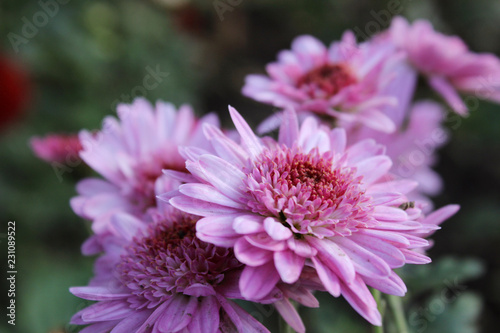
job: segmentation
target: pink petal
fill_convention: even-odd
[[[392,119],[387,116],[383,113],[377,110],[372,109],[358,114],[357,119],[365,125],[373,129],[386,133],[392,133],[396,130],[396,126],[392,120]]]
[[[429,83],[433,89],[441,95],[445,100],[453,109],[453,110],[461,115],[466,115],[468,110],[466,106],[455,89],[445,78],[437,76],[431,76],[429,79]]]
[[[299,128],[297,115],[293,109],[289,108],[283,114],[283,119],[280,127],[279,136],[278,142],[288,147],[292,147],[295,142],[297,141],[299,133]]]
[[[355,270],[352,262],[343,250],[334,242],[327,239],[320,240],[314,237],[306,236],[306,238],[310,245],[311,245],[318,250],[318,255],[323,263],[326,265],[348,283],[355,279]]]
[[[282,251],[286,249],[286,243],[282,241],[278,241],[274,240],[265,233],[261,232],[256,234],[250,235],[245,236],[245,238],[248,242],[257,247],[268,250],[273,251]]]
[[[81,317],[84,321],[88,322],[101,321],[108,321],[112,320],[121,319],[125,317],[136,310],[130,308],[128,302],[120,300],[115,301],[99,302],[92,305],[81,311]]]
[[[239,145],[223,134],[221,130],[214,126],[208,125],[203,128],[206,136],[211,141],[212,145],[218,156],[225,160],[234,164],[241,164],[245,163],[248,159],[248,155],[242,150],[240,145]]]
[[[386,206],[375,206],[374,209],[373,214],[372,216],[376,219],[380,221],[395,222],[400,222],[408,220],[408,216],[406,212],[403,210],[399,208]]]
[[[199,220],[196,224],[196,231],[205,235],[210,235],[220,237],[234,237],[239,236],[232,227],[234,219],[239,215],[217,215],[203,218]]]
[[[151,314],[151,311],[146,310],[134,313],[120,321],[112,330],[110,333],[122,333],[139,332],[135,330],[137,330]]]
[[[395,268],[403,266],[405,263],[405,258],[401,251],[396,247],[392,244],[385,241],[379,238],[373,237],[368,237],[360,234],[356,234],[351,237],[352,240],[364,248],[368,250],[378,257],[386,262],[391,268]]]
[[[197,311],[198,305],[198,298],[180,295],[175,295],[170,303],[168,307],[163,311],[162,315],[158,318],[157,327],[160,332],[175,332],[179,331],[188,325]]]
[[[287,240],[287,243],[288,247],[298,255],[306,258],[310,258],[316,255],[317,254],[317,250],[309,245],[306,240],[298,240],[292,237]]]
[[[346,133],[344,129],[338,128],[334,128],[330,133],[331,148],[332,152],[339,154],[339,153],[343,153],[346,147]]]
[[[401,249],[402,252],[405,256],[407,265],[408,264],[427,264],[431,262],[432,260],[428,257],[415,251],[414,251],[407,249]]]
[[[305,258],[297,255],[293,251],[285,250],[287,251],[274,252],[274,263],[277,270],[283,282],[291,284],[297,281],[302,271],[305,262]]]
[[[350,303],[353,308],[368,321],[373,325],[380,326],[382,323],[381,316],[377,309],[377,305],[366,285],[359,276],[351,283],[347,284],[341,283],[342,294],[346,300]]]
[[[113,230],[115,234],[121,236],[126,240],[130,241],[137,235],[138,231],[142,229],[145,225],[139,220],[133,216],[126,213],[115,213],[111,218],[111,225]]]
[[[216,204],[222,206],[230,207],[238,209],[242,209],[246,207],[245,205],[236,202],[224,195],[217,191],[213,186],[205,184],[195,183],[185,184],[179,186],[179,192],[183,194],[192,198],[197,199]]]
[[[384,155],[374,156],[375,157],[368,158],[356,164],[358,176],[363,176],[363,180],[364,184],[369,184],[373,183],[378,180],[387,173],[392,166],[392,162],[390,158]]]
[[[221,302],[221,298],[218,298],[227,314],[235,325],[239,332],[252,333],[271,333],[263,325],[244,310],[235,303],[231,301]]]
[[[264,218],[260,216],[256,215],[240,215],[234,219],[233,228],[237,234],[251,234],[259,232],[264,231],[263,222]]]
[[[188,183],[196,182],[197,181],[195,177],[188,173],[174,170],[165,169],[161,171],[164,173],[163,174],[173,179],[177,180],[181,182]]]
[[[406,179],[408,180],[398,180],[380,183],[374,184],[369,187],[366,192],[367,194],[371,195],[376,192],[384,192],[388,191],[397,192],[404,194],[406,194],[418,187],[418,182],[412,180]]]
[[[264,219],[264,228],[269,236],[273,239],[277,241],[280,241],[288,239],[293,235],[290,229],[284,226],[282,223],[271,217],[267,217],[269,218]]]
[[[306,329],[297,311],[293,305],[292,305],[288,299],[284,299],[274,303],[276,308],[283,318],[296,332],[301,333],[305,333]]]
[[[364,276],[379,278],[383,278],[387,277],[391,274],[391,270],[387,263],[377,256],[351,240],[345,237],[336,237],[335,242],[340,246],[353,262],[356,272]]]
[[[446,206],[441,208],[433,212],[427,216],[426,217],[422,223],[425,224],[431,224],[438,225],[452,216],[460,209],[460,205],[448,205]]]
[[[202,155],[199,160],[200,168],[209,180],[211,184],[227,197],[239,202],[242,197],[246,198],[245,191],[243,190],[244,182],[246,176],[240,169],[218,157],[213,155]]]
[[[315,308],[319,307],[319,302],[309,290],[296,284],[291,286],[288,288],[283,288],[282,290],[285,296],[292,299],[305,306]]]
[[[215,216],[227,214],[234,214],[238,212],[236,209],[230,207],[224,206],[219,205],[201,200],[182,195],[173,198],[169,200],[169,203],[176,208],[188,213],[195,215],[202,216]]]
[[[241,293],[246,299],[253,300],[257,300],[266,296],[274,288],[280,277],[274,266],[274,262],[269,262],[261,266],[257,267],[246,266],[243,271],[239,282]]]
[[[273,252],[266,250],[261,249],[252,245],[244,238],[240,238],[235,244],[234,248],[234,252],[237,259],[243,263],[250,266],[255,267],[260,266],[272,260],[273,258]]]
[[[195,297],[202,297],[211,296],[215,295],[215,291],[211,285],[207,285],[199,283],[193,283],[186,288],[184,289],[183,294]]]
[[[367,277],[362,277],[366,284],[386,294],[394,295],[403,297],[406,293],[407,289],[404,283],[401,279],[395,272],[391,272],[391,275],[387,278],[382,278],[382,279]]]
[[[212,296],[202,297],[199,302],[198,309],[194,315],[191,321],[187,327],[188,332],[211,333],[215,333],[219,332],[219,328],[220,314],[219,315],[220,306],[216,298]]]
[[[77,193],[81,195],[89,196],[94,195],[101,193],[106,192],[118,193],[119,189],[116,185],[112,184],[105,180],[97,178],[86,178],[77,183],[76,189]]]
[[[339,279],[335,273],[326,265],[319,259],[316,257],[312,257],[311,259],[313,263],[317,273],[323,285],[329,293],[336,297],[340,296],[341,291],[340,288],[340,284]]]
[[[237,130],[241,136],[243,144],[249,152],[252,158],[259,156],[263,150],[263,146],[260,141],[260,140],[254,133],[250,127],[243,118],[233,107],[229,106],[230,115]]]
[[[72,294],[76,296],[87,300],[100,301],[106,301],[119,300],[130,296],[130,293],[120,293],[114,292],[107,287],[95,286],[87,286],[83,287],[72,287],[68,289]]]
[[[100,322],[86,327],[81,330],[80,333],[107,333],[119,322],[117,321],[109,321],[105,322]]]

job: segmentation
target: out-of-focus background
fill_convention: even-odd
[[[240,95],[245,75],[263,72],[265,63],[275,60],[278,51],[289,47],[293,37],[302,34],[311,34],[328,43],[339,38],[344,29],[354,29],[362,39],[388,27],[391,15],[389,8],[397,8],[408,19],[427,18],[440,31],[461,36],[473,51],[500,54],[500,1],[442,0],[279,1],[263,0],[159,0],[155,1],[123,0],[97,1],[44,0],[36,1],[18,0],[0,2],[0,266],[0,332],[78,332],[79,328],[68,324],[70,316],[88,304],[67,292],[70,286],[85,285],[92,274],[93,259],[80,255],[80,245],[89,234],[88,223],[73,215],[68,202],[75,193],[75,181],[91,173],[84,165],[69,161],[61,165],[46,164],[34,156],[28,145],[30,137],[55,132],[74,133],[82,129],[99,129],[103,116],[114,114],[116,103],[131,101],[134,96],[143,96],[152,101],[162,99],[176,104],[191,103],[200,114],[211,111],[219,112],[228,127],[227,104],[233,105],[255,125],[273,110]],[[474,104],[469,118],[449,121],[451,140],[441,151],[436,168],[445,180],[445,192],[435,198],[436,206],[457,202],[462,208],[434,237],[436,245],[431,249],[432,264],[401,271],[410,288],[405,303],[411,332],[493,332],[498,330],[500,310],[500,106],[484,102]],[[371,328],[341,300],[320,293],[321,308],[301,310],[309,332],[370,332]],[[7,324],[7,226],[8,221],[16,221],[16,327]],[[278,328],[277,316],[269,306],[249,308],[252,313],[274,331]],[[435,96],[424,89],[422,96]]]

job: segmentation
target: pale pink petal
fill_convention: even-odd
[[[204,216],[216,216],[222,214],[234,214],[238,212],[236,209],[229,207],[215,204],[201,200],[192,198],[183,195],[172,198],[168,202],[173,206],[188,213],[195,215]]]
[[[292,305],[288,299],[284,299],[274,303],[274,305],[280,314],[290,326],[292,328],[299,333],[305,333],[306,329],[297,311],[293,305]]]
[[[280,277],[275,267],[273,262],[269,262],[259,267],[254,267],[246,266],[243,271],[239,282],[241,293],[246,299],[253,300],[257,300],[263,298],[274,288]]]
[[[380,278],[385,278],[389,276],[392,270],[386,262],[368,250],[346,237],[335,237],[335,241],[349,257],[353,262],[354,267],[357,273],[364,276]]]
[[[236,202],[224,195],[217,191],[213,186],[204,184],[196,183],[198,184],[184,184],[179,187],[179,192],[183,194],[192,198],[197,199],[216,204],[222,206],[230,207],[238,209],[242,209],[246,207],[245,205]]]
[[[257,157],[262,151],[263,147],[261,143],[259,138],[257,137],[243,118],[235,109],[230,106],[229,111],[234,124],[236,128],[241,136],[243,142],[248,151],[253,158]]]
[[[293,252],[288,250],[284,251],[274,252],[274,263],[277,270],[283,282],[291,284],[297,281],[302,271],[305,262],[305,258],[297,255]]]
[[[399,208],[387,206],[376,206],[375,208],[374,206],[374,211],[372,216],[376,219],[380,221],[392,221],[396,222],[407,221],[408,217],[407,213],[403,210]]]
[[[117,300],[115,301],[99,302],[92,305],[88,307],[81,311],[81,317],[85,322],[106,321],[121,319],[127,316],[134,311],[125,300]]]
[[[220,306],[216,298],[212,296],[202,297],[199,302],[198,309],[194,315],[191,321],[187,327],[188,332],[211,333],[215,333],[219,332],[219,324],[220,316],[219,312]]]
[[[441,77],[437,76],[433,76],[429,78],[429,83],[433,89],[437,91],[453,109],[453,110],[462,115],[467,114],[467,108],[466,106],[453,86],[445,79]]]
[[[133,331],[135,332],[144,322],[150,315],[151,311],[146,310],[144,311],[140,311],[130,315],[122,320],[112,329],[110,333],[129,333]]]
[[[176,295],[170,303],[168,307],[164,310],[162,314],[158,319],[156,326],[160,332],[175,332],[179,331],[185,327],[191,322],[192,318],[197,311],[198,307],[198,298],[181,295]]]
[[[127,297],[131,294],[127,293],[119,293],[106,287],[96,286],[86,286],[84,287],[72,287],[69,289],[72,294],[78,297],[89,300],[98,301],[106,301],[119,300]]]
[[[243,263],[249,266],[256,267],[260,266],[272,260],[273,258],[273,252],[256,247],[251,244],[244,238],[240,238],[234,245],[234,252],[237,259]]]
[[[355,277],[355,269],[351,260],[342,249],[334,242],[327,239],[322,240],[309,236],[305,236],[310,245],[317,249],[318,255],[323,263],[327,265],[333,271],[337,274],[349,284]]]
[[[363,277],[363,281],[368,285],[386,294],[394,295],[403,297],[406,293],[407,289],[404,283],[401,279],[396,273],[392,271],[390,276],[387,278],[377,278],[365,276]]]
[[[357,175],[363,176],[363,181],[365,184],[369,184],[373,183],[378,180],[383,176],[387,174],[392,165],[391,159],[387,156],[379,155],[364,160],[356,164],[357,170]]]
[[[196,224],[196,231],[205,235],[210,235],[220,237],[233,237],[238,235],[232,227],[233,222],[237,215],[215,215],[200,219]]]
[[[352,283],[348,284],[341,283],[342,294],[346,300],[350,303],[353,308],[368,321],[373,325],[378,326],[382,325],[382,321],[380,313],[378,312],[377,305],[366,285],[359,276]]]
[[[340,283],[337,274],[332,271],[329,266],[324,263],[316,257],[312,257],[311,259],[313,263],[317,273],[320,279],[327,291],[331,294],[336,297],[340,296],[341,291],[340,288]]]
[[[290,229],[284,226],[282,223],[271,217],[267,217],[263,222],[264,228],[269,236],[273,239],[277,241],[281,241],[289,239],[293,235]]]
[[[198,161],[201,169],[209,180],[212,185],[218,189],[221,193],[234,200],[239,201],[246,197],[244,190],[242,189],[243,185],[243,180],[247,177],[240,169],[218,157],[211,155],[202,155]]]
[[[283,114],[282,121],[279,133],[279,137],[278,142],[287,146],[291,148],[297,140],[299,135],[299,130],[298,119],[296,114],[294,110],[290,108],[286,110]]]
[[[264,231],[263,220],[264,222],[264,217],[257,215],[240,215],[235,218],[232,226],[235,231],[239,234],[251,234]]]

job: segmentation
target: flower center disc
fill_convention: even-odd
[[[356,79],[350,72],[346,65],[340,63],[336,64],[325,64],[313,69],[298,79],[296,87],[308,89],[308,94],[312,97],[326,97],[324,96],[319,96],[317,90],[318,89],[327,97],[334,96],[343,88],[356,83]]]
[[[143,237],[136,237],[128,248],[117,268],[121,276],[121,282],[131,290],[132,295],[128,300],[132,308],[141,308],[151,303],[158,304],[169,298],[176,293],[182,293],[188,287],[196,283],[212,287],[217,286],[224,278],[225,273],[241,266],[234,256],[233,250],[215,246],[204,242],[195,237],[195,225],[196,219],[188,216],[179,216],[174,223],[158,223],[151,225],[147,231],[147,235]]]

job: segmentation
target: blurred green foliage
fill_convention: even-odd
[[[130,102],[134,95],[143,95],[150,100],[162,99],[178,104],[191,102],[200,113],[218,111],[227,126],[226,108],[229,103],[244,113],[255,125],[272,109],[245,98],[239,94],[245,74],[263,72],[266,63],[274,60],[278,51],[289,47],[291,40],[299,34],[309,33],[328,43],[338,38],[345,29],[357,29],[369,35],[367,23],[374,22],[382,29],[389,23],[383,16],[390,2],[381,0],[339,1],[242,1],[221,14],[211,1],[180,1],[182,7],[169,0],[145,1],[134,0],[72,1],[58,6],[57,13],[26,42],[13,48],[11,32],[22,36],[25,19],[31,23],[35,14],[43,10],[39,2],[23,0],[0,2],[0,32],[3,37],[0,52],[9,54],[23,64],[31,76],[34,88],[29,114],[0,134],[0,224],[15,219],[17,230],[17,324],[15,328],[0,320],[0,332],[77,332],[78,328],[68,324],[70,317],[87,303],[69,294],[67,287],[86,284],[92,273],[92,259],[80,255],[80,245],[89,233],[88,224],[73,214],[68,203],[77,180],[91,172],[82,165],[71,168],[58,177],[57,170],[35,158],[28,147],[29,137],[50,132],[76,132],[82,128],[98,129],[104,116],[113,115],[116,102]],[[459,125],[450,122],[451,141],[442,151],[437,169],[444,178],[446,189],[436,200],[437,206],[453,202],[463,206],[458,214],[443,225],[443,229],[433,236],[436,244],[429,254],[437,260],[430,265],[409,267],[402,271],[408,284],[409,293],[404,302],[412,332],[493,332],[498,325],[500,310],[500,262],[497,245],[500,240],[499,216],[500,156],[500,106],[482,102]],[[409,18],[428,18],[439,30],[460,35],[473,50],[500,53],[500,5],[497,0],[423,1],[400,0],[402,14]],[[371,328],[342,300],[318,292],[321,309],[300,309],[309,332],[370,332]],[[455,281],[465,288],[452,302],[445,281]],[[146,89],[145,78],[152,71],[162,72],[154,89]],[[270,328],[277,329],[277,316],[257,308]],[[7,303],[5,277],[2,269],[1,295],[2,309]],[[6,262],[6,249],[2,241],[0,260]],[[386,332],[396,332],[390,325]]]

